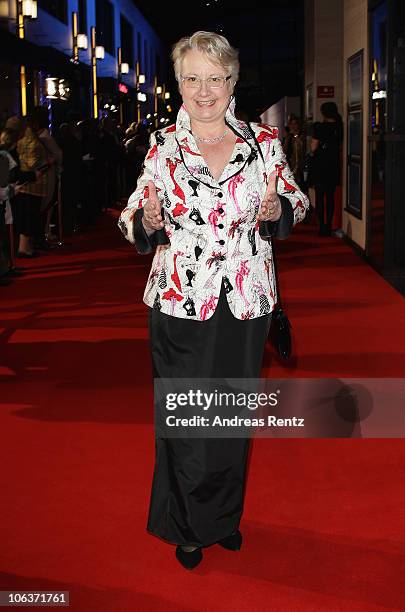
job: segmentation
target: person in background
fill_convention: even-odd
[[[80,225],[85,226],[94,225],[99,211],[105,198],[106,186],[106,173],[99,153],[98,124],[97,119],[92,119],[88,118],[79,121],[75,128],[74,134],[81,144],[82,162],[82,171],[79,182],[80,186],[80,212],[79,219]]]
[[[75,134],[70,123],[64,123],[60,125],[57,140],[63,155],[63,163],[61,179],[62,214],[63,234],[69,236],[78,228],[78,205],[81,199],[82,183],[81,179],[83,171],[82,152],[82,146]]]
[[[283,132],[280,139],[284,152],[285,150],[286,144],[289,134],[289,126],[287,125],[286,124],[283,128]]]
[[[104,168],[105,178],[105,192],[101,208],[103,210],[116,206],[119,201],[119,197],[121,189],[120,184],[120,174],[119,169],[121,161],[121,147],[117,129],[114,120],[110,117],[104,117],[101,121],[99,132],[99,141],[98,148],[101,155],[101,160]]]
[[[21,276],[22,272],[14,266],[13,237],[13,215],[11,205],[11,201],[22,187],[15,182],[19,178],[17,164],[11,155],[8,150],[18,139],[18,133],[9,129],[4,129],[0,135],[0,285],[7,285],[11,282],[10,277]]]
[[[293,173],[296,181],[302,190],[304,186],[303,171],[303,167],[305,156],[305,141],[302,129],[301,123],[298,117],[292,116],[289,121],[288,126],[288,130],[283,147],[289,166]]]
[[[41,106],[37,106],[33,111],[32,115],[35,119],[38,125],[37,136],[46,149],[47,155],[48,168],[46,172],[46,184],[47,190],[41,204],[41,217],[39,231],[35,241],[36,248],[43,250],[48,250],[52,247],[47,241],[47,236],[51,233],[49,229],[53,205],[57,203],[58,193],[58,183],[62,169],[63,154],[55,139],[54,139],[49,130],[49,123],[48,108]]]
[[[142,164],[148,149],[149,141],[149,129],[141,122],[137,124],[133,123],[127,131],[127,137],[124,143],[126,154],[126,176],[127,192],[129,196],[134,191],[137,180],[141,171]]]
[[[12,159],[2,147],[0,147],[0,286],[6,286],[12,282],[8,277],[10,266],[10,260],[9,245],[6,214],[10,215],[10,206],[9,202],[10,198],[14,196],[14,186],[10,182],[10,162],[15,163]]]
[[[300,119],[293,114],[289,119],[287,136],[286,136],[283,147],[290,167],[294,175],[295,180],[305,194],[308,195],[308,186],[304,170],[307,157],[305,153],[306,147],[306,142],[305,135],[302,128],[302,124]],[[308,209],[303,223],[309,223],[313,211],[312,202]]]
[[[311,151],[313,155],[312,167],[311,171],[313,184],[315,189],[315,205],[319,223],[319,236],[331,236],[334,211],[334,197],[336,188],[340,181],[340,154],[343,137],[343,126],[342,119],[334,102],[325,102],[321,106],[323,121],[314,123],[311,144]],[[325,200],[326,202],[326,220],[325,217]]]
[[[37,173],[34,181],[21,184],[21,190],[16,197],[16,219],[19,232],[19,244],[17,256],[23,258],[31,258],[38,255],[33,246],[34,238],[41,232],[41,207],[43,199],[47,193],[47,182],[46,171],[48,167],[48,156],[47,151],[37,135],[39,128],[38,122],[35,115],[29,115],[27,122],[27,126],[23,135],[18,142],[17,149],[22,171],[24,172],[41,170]]]

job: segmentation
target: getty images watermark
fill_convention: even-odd
[[[180,408],[196,407],[207,413],[210,409],[215,413],[211,416],[195,415],[186,417],[173,415],[166,416],[166,426],[171,427],[249,427],[278,426],[304,427],[304,418],[279,418],[272,414],[267,414],[266,417],[242,416],[238,413],[231,417],[223,415],[223,409],[256,411],[260,408],[266,407],[276,407],[278,403],[279,389],[275,392],[271,393],[239,392],[238,393],[215,390],[210,392],[205,392],[200,389],[190,389],[186,392],[167,392],[165,404],[167,411],[174,411]]]
[[[202,437],[222,438],[235,437],[331,437],[405,437],[405,412],[403,408],[405,395],[405,379],[191,379],[157,379],[155,381],[155,432],[157,437],[177,438]]]

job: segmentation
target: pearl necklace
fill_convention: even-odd
[[[228,129],[227,128],[221,136],[219,136],[211,138],[203,138],[198,136],[192,132],[195,139],[200,142],[213,144],[222,141],[228,133]]]

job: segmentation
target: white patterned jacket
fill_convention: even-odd
[[[150,148],[145,159],[143,172],[139,178],[135,192],[130,196],[127,207],[122,211],[118,224],[125,237],[142,253],[149,253],[159,244],[170,242],[167,249],[156,249],[144,295],[144,303],[166,314],[181,318],[204,321],[210,318],[215,311],[223,281],[230,310],[237,319],[251,319],[271,313],[277,300],[271,242],[260,238],[257,216],[266,188],[268,175],[275,170],[278,176],[277,191],[281,200],[283,213],[279,221],[270,225],[276,238],[286,238],[293,225],[303,219],[309,204],[307,196],[300,191],[288,166],[278,136],[278,129],[262,124],[247,124],[234,116],[234,103],[230,102],[225,119],[227,124],[237,135],[234,151],[219,180],[213,179],[191,132],[190,118],[184,104],[178,114],[176,124],[155,132],[151,135]],[[141,223],[143,207],[148,199],[148,180],[154,180],[164,215],[164,228],[148,237]]]

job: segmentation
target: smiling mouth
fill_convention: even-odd
[[[200,101],[197,100],[196,103],[200,106],[212,106],[215,102],[217,100]]]

